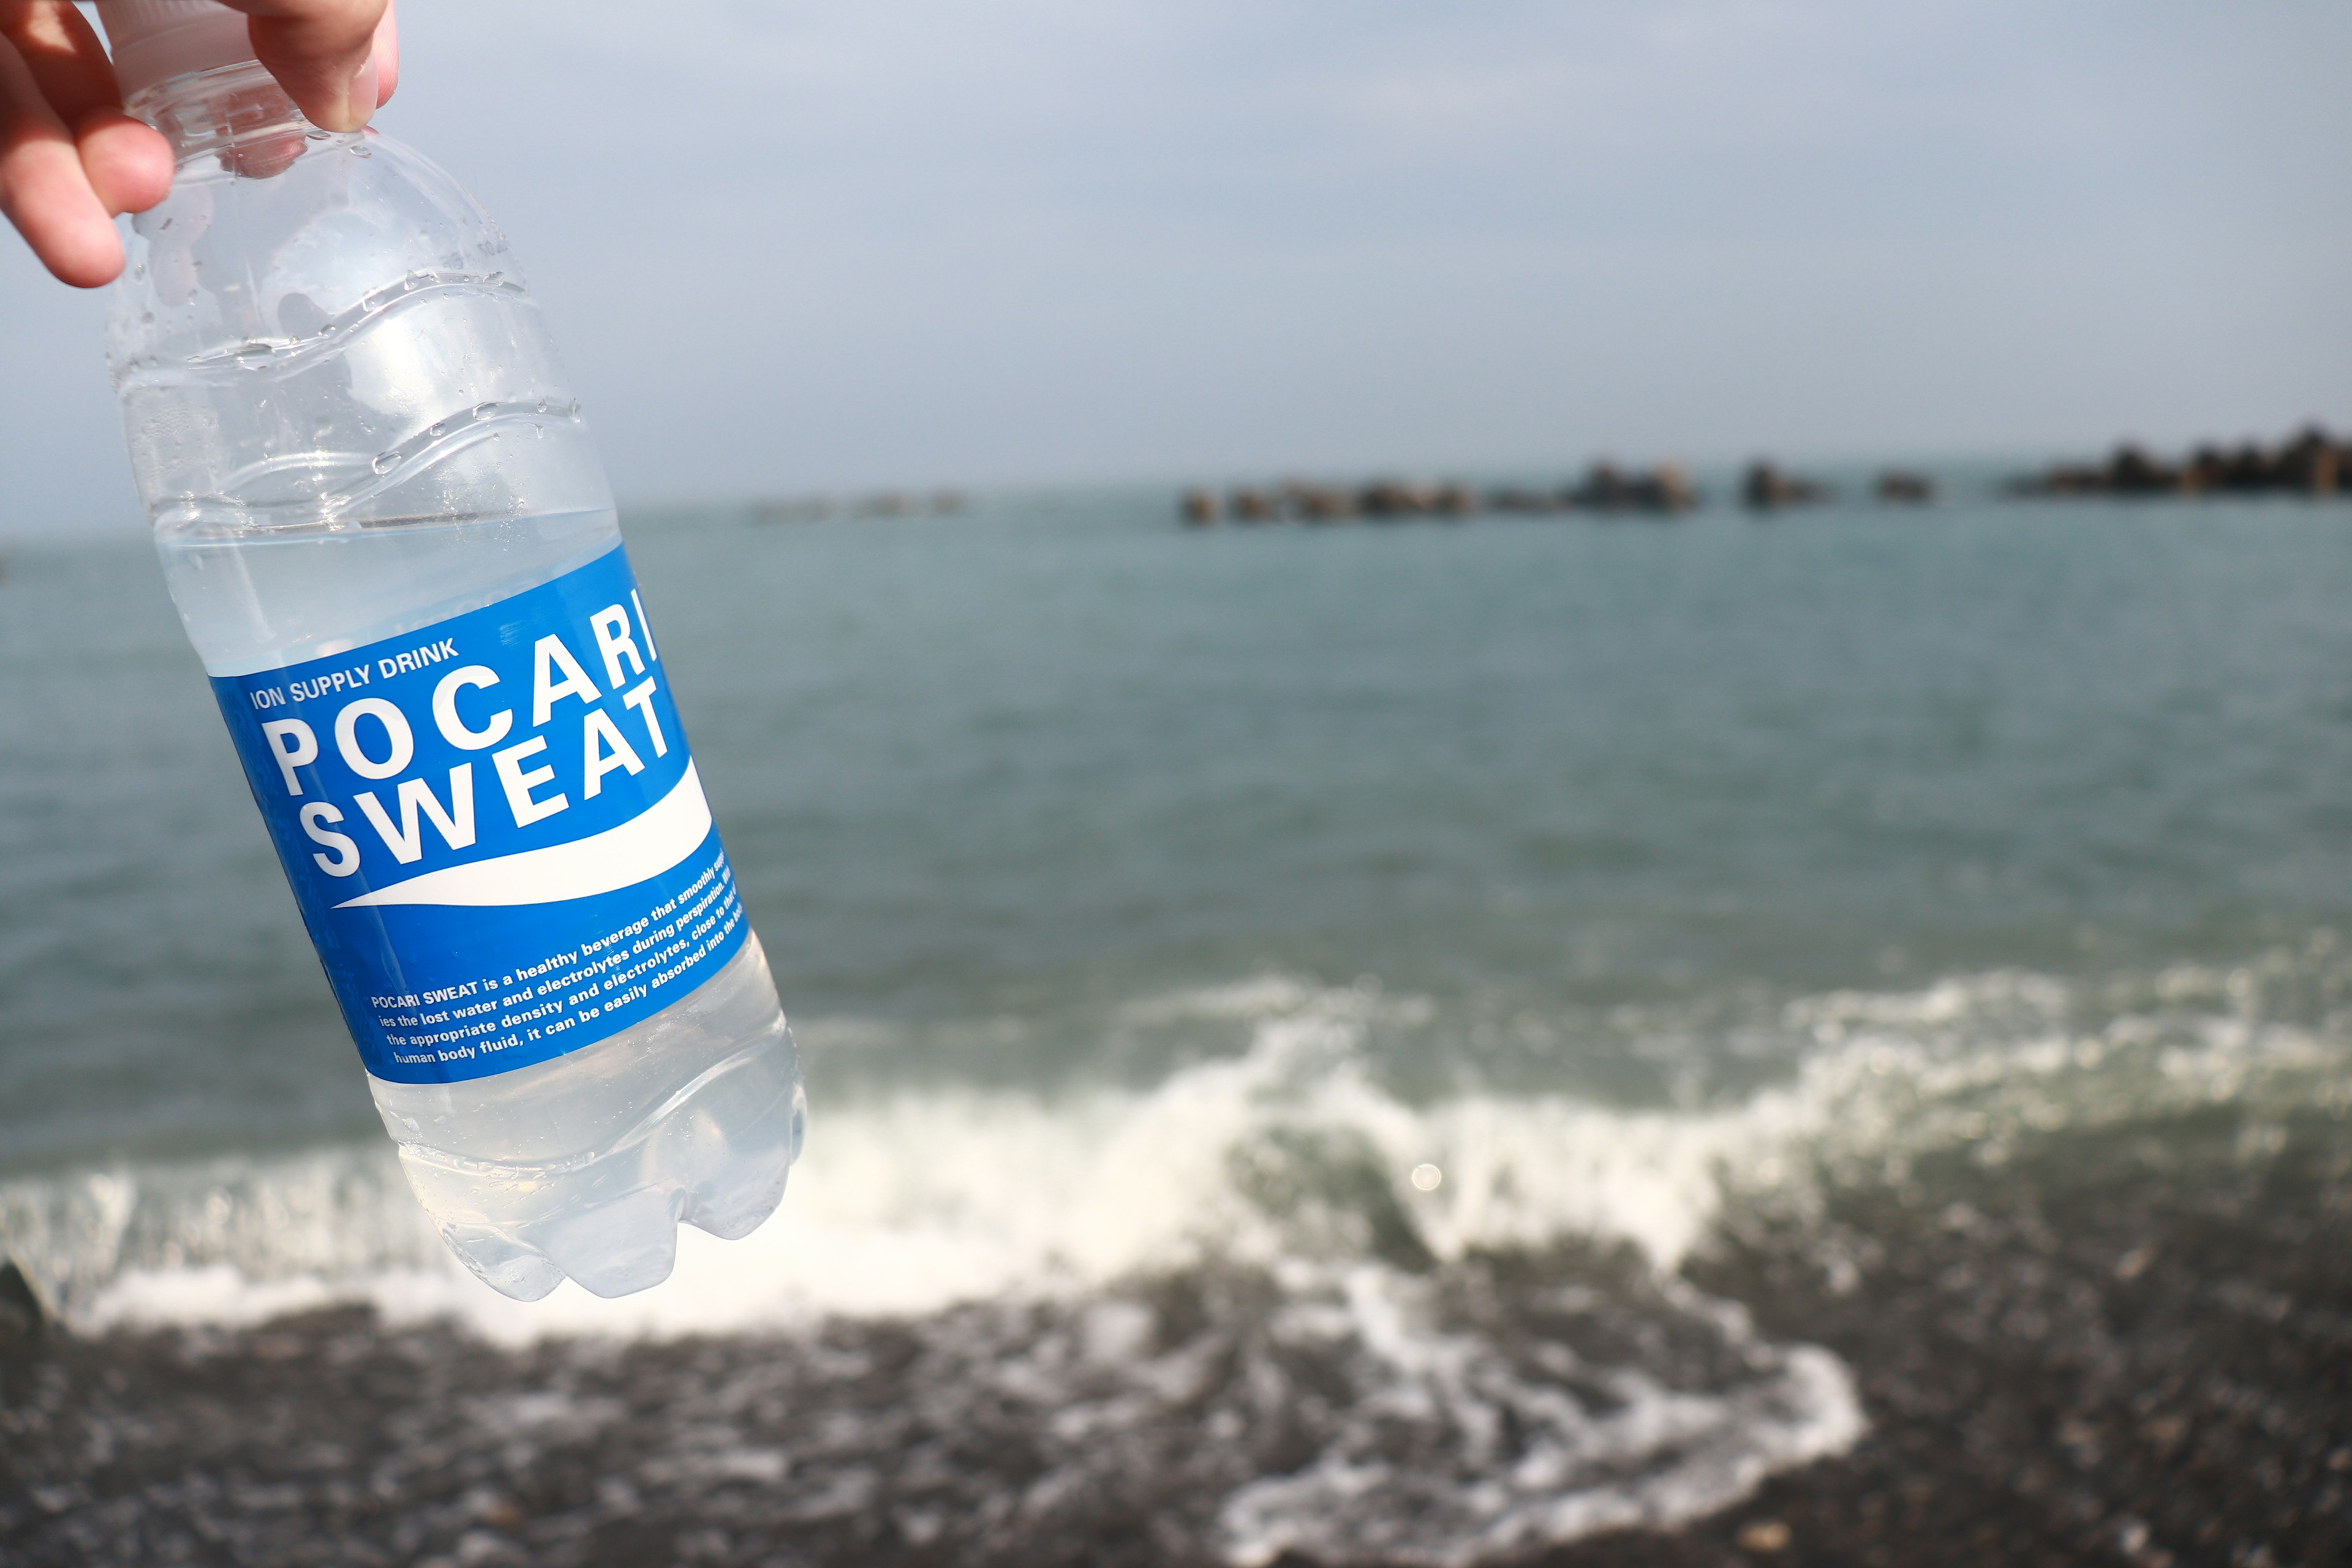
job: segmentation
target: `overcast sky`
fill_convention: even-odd
[[[1016,483],[1580,466],[1591,457],[2010,453],[2280,431],[2312,416],[2352,426],[2352,6],[2342,0],[403,0],[406,84],[378,123],[444,163],[500,216],[554,324],[625,500],[715,499],[880,483]],[[49,283],[12,243],[0,260],[0,529],[120,522],[135,515],[98,348],[100,304]]]

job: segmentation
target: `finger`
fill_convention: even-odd
[[[18,229],[39,259],[61,280],[77,287],[94,288],[113,280],[123,266],[121,243],[110,216],[85,172],[79,151],[66,126],[38,90],[32,71],[15,45],[0,37],[0,211]]]
[[[372,115],[381,95],[381,74],[372,56],[376,34],[386,10],[386,0],[227,0],[250,16],[250,35],[256,53],[312,122],[328,131],[347,132],[362,129]]]
[[[70,0],[0,0],[0,35],[14,45],[43,97],[68,127],[77,126],[86,116],[102,110],[121,110],[121,105],[110,59],[99,37]]]
[[[398,32],[396,18],[396,0],[388,0],[383,20],[379,25],[374,37],[373,57],[378,71],[377,108],[389,101],[397,88],[400,64]]]
[[[76,140],[84,170],[95,195],[110,214],[145,212],[169,195],[173,176],[173,160],[169,142],[153,128],[118,110],[100,110],[85,117],[77,129]]]
[[[89,184],[109,214],[146,209],[168,193],[173,172],[169,146],[161,134],[123,114],[111,67],[99,37],[69,0],[0,0],[0,37],[14,46],[37,90],[75,140]]]

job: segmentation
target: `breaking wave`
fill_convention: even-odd
[[[1797,1046],[1792,1070],[1767,1088],[1687,1109],[1623,1109],[1570,1095],[1465,1092],[1419,1103],[1388,1087],[1368,1061],[1368,1032],[1427,1003],[1278,977],[1139,1001],[1123,1021],[1227,1020],[1247,1035],[1241,1054],[1177,1068],[1150,1089],[1029,1093],[957,1088],[816,1104],[806,1156],[777,1219],[742,1243],[686,1235],[668,1286],[613,1302],[568,1288],[535,1306],[495,1297],[450,1260],[405,1192],[387,1148],[322,1150],[294,1157],[93,1172],[0,1185],[0,1239],[78,1331],[247,1327],[294,1311],[362,1303],[394,1326],[445,1321],[499,1346],[568,1338],[764,1337],[805,1350],[827,1326],[892,1321],[925,1341],[938,1400],[1019,1398],[1066,1455],[1069,1485],[1172,1424],[1255,1458],[1211,1478],[1216,1547],[1234,1563],[1264,1563],[1292,1549],[1326,1558],[1455,1564],[1626,1525],[1668,1525],[1728,1506],[1772,1473],[1849,1447],[1865,1426],[1851,1376],[1827,1351],[1759,1336],[1740,1304],[1706,1296],[1678,1272],[1738,1213],[1805,1218],[1837,1184],[1904,1184],[1933,1154],[1998,1163],[2021,1138],[2231,1104],[2257,1142],[2266,1116],[2352,1109],[2352,1055],[2332,955],[2284,952],[2237,970],[2181,969],[2101,986],[2000,972],[1899,994],[1835,993],[1790,1003],[1774,1026]]]

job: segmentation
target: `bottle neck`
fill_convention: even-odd
[[[276,79],[258,62],[249,60],[173,78],[138,91],[125,106],[130,113],[156,128],[170,142],[177,168],[211,157],[235,174],[265,179],[283,171],[313,142],[354,142],[363,132],[339,134],[322,132],[307,120]]]

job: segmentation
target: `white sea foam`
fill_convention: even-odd
[[[1612,1530],[1671,1527],[1736,1503],[1771,1473],[1846,1450],[1865,1428],[1850,1375],[1839,1360],[1817,1347],[1759,1345],[1742,1314],[1683,1286],[1667,1291],[1668,1302],[1690,1314],[1715,1317],[1727,1342],[1750,1357],[1758,1375],[1717,1390],[1673,1389],[1637,1367],[1606,1372],[1614,1406],[1600,1413],[1553,1382],[1527,1376],[1483,1336],[1433,1331],[1412,1284],[1367,1269],[1348,1281],[1349,1323],[1386,1373],[1369,1394],[1346,1406],[1317,1460],[1294,1473],[1250,1482],[1227,1498],[1220,1516],[1229,1562],[1254,1568],[1294,1550],[1328,1562],[1364,1557],[1448,1568]],[[1393,1452],[1396,1426],[1438,1426],[1451,1440],[1407,1456]]]
[[[2199,1004],[2230,996],[2229,974],[2169,972],[2157,989],[2193,1004],[2123,1012],[2087,1034],[2070,1031],[2068,988],[2037,977],[1999,973],[1901,994],[1835,994],[1791,1005],[1785,1025],[1815,1043],[1789,1080],[1715,1110],[1629,1111],[1568,1096],[1468,1094],[1415,1106],[1377,1083],[1359,1050],[1368,1028],[1393,1014],[1425,1018],[1425,1004],[1278,978],[1151,999],[1129,1010],[1140,1021],[1199,1016],[1247,1022],[1253,1040],[1245,1055],[1182,1068],[1149,1090],[1036,1094],[951,1088],[815,1109],[806,1156],[780,1215],[749,1240],[721,1244],[688,1231],[670,1284],[610,1302],[568,1288],[541,1304],[513,1304],[485,1290],[449,1261],[403,1186],[387,1146],[173,1167],[127,1168],[0,1184],[0,1239],[80,1328],[255,1321],[296,1302],[367,1301],[396,1321],[450,1315],[499,1342],[553,1334],[669,1335],[792,1327],[825,1315],[916,1314],[999,1295],[1084,1293],[1126,1275],[1214,1260],[1271,1268],[1308,1258],[1335,1266],[1362,1261],[1386,1204],[1441,1262],[1477,1248],[1542,1247],[1570,1237],[1631,1242],[1668,1272],[1706,1238],[1731,1194],[1801,1192],[1813,1172],[1901,1172],[1923,1150],[1966,1142],[1988,1159],[2025,1132],[2232,1099],[2326,1105],[2345,1098],[2346,1042],[2336,1032],[2273,1025]],[[1410,1179],[1423,1164],[1443,1173],[1433,1192]]]
[[[1211,1018],[1247,1027],[1244,1054],[1182,1068],[1150,1089],[1032,1094],[948,1088],[815,1109],[806,1155],[777,1218],[740,1243],[687,1234],[669,1284],[612,1302],[570,1288],[528,1306],[490,1293],[449,1259],[404,1191],[388,1149],[329,1150],[285,1159],[104,1172],[0,1186],[0,1237],[79,1328],[253,1324],[293,1310],[365,1302],[394,1324],[451,1319],[488,1340],[793,1331],[826,1316],[922,1318],[971,1301],[1057,1301],[1081,1309],[1088,1364],[1134,1356],[1129,1403],[1143,1410],[1188,1373],[1142,1354],[1151,1317],[1122,1297],[1123,1282],[1201,1266],[1262,1270],[1283,1292],[1268,1333],[1345,1345],[1357,1396],[1333,1415],[1317,1460],[1233,1492],[1220,1515],[1225,1550],[1236,1563],[1267,1563],[1286,1549],[1446,1564],[1618,1526],[1669,1523],[1728,1505],[1772,1471],[1843,1448],[1863,1428],[1846,1371],[1823,1351],[1759,1342],[1737,1307],[1702,1298],[1674,1273],[1735,1203],[1776,1205],[1802,1215],[1830,1181],[1901,1181],[1924,1152],[1961,1147],[1993,1163],[2020,1138],[2069,1127],[2232,1102],[2254,1123],[2294,1108],[2352,1111],[2346,1029],[2263,1022],[2247,972],[2169,971],[2110,1006],[2039,976],[1998,973],[1899,994],[1835,994],[1792,1004],[1779,1026],[1807,1044],[1787,1080],[1711,1110],[1629,1111],[1564,1095],[1465,1094],[1416,1105],[1387,1089],[1366,1065],[1365,1038],[1384,1021],[1429,1022],[1426,1004],[1277,978],[1146,1000],[1123,1021],[1139,1026]],[[1433,1308],[1430,1280],[1475,1255],[1588,1241],[1629,1245],[1649,1262],[1656,1310],[1707,1318],[1750,1372],[1718,1387],[1671,1386],[1641,1367],[1600,1368],[1614,1406],[1601,1415]],[[1400,1422],[1422,1431],[1436,1460],[1381,1450]],[[1508,1464],[1488,1451],[1501,1425],[1523,1436]]]

